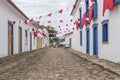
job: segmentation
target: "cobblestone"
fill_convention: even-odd
[[[14,56],[13,60],[8,60],[7,64],[6,65],[3,61],[3,64],[0,64],[0,71],[2,71],[0,74],[0,80],[120,80],[120,76],[117,75],[95,64],[88,60],[89,59],[83,58],[73,54],[65,49],[61,48],[46,48],[35,51],[30,52],[32,53],[26,54],[20,57],[15,58]],[[4,70],[1,70],[2,69]]]

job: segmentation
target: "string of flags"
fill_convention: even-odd
[[[13,25],[19,25],[23,24],[28,25],[29,24],[36,23],[40,24],[41,23],[40,20],[46,16],[41,16],[37,17],[38,20],[35,19],[37,18],[26,19],[28,20],[18,21],[12,21]],[[48,32],[43,31],[43,28],[41,33],[38,29],[34,28],[29,29],[31,28],[26,29],[28,30],[32,30],[34,34],[35,38],[36,37],[40,34],[46,36],[48,35]],[[74,32],[72,31],[76,29],[74,27],[72,28],[67,27],[70,25],[67,23],[65,23],[65,26],[68,28],[65,28],[64,35],[65,34],[70,34],[68,33],[72,34],[69,32]],[[61,9],[56,12],[61,15],[62,15],[64,11],[64,9]],[[59,26],[58,26],[59,30],[60,30],[60,34],[63,34],[62,29],[63,31],[64,29],[61,28],[63,27]],[[47,18],[48,16],[48,18],[53,16],[53,13],[52,12],[46,15]],[[73,22],[73,19],[68,20],[72,23],[76,23],[74,24],[78,25],[78,21]],[[59,22],[62,23],[65,21],[61,19],[60,18]],[[51,23],[53,21],[49,20],[48,19],[47,23]],[[74,3],[73,8],[76,8],[76,4],[75,5]],[[65,35],[61,37],[67,37]],[[54,28],[53,26],[52,28]],[[67,35],[67,36],[68,36],[69,35]],[[59,37],[60,37],[60,36],[59,35]]]

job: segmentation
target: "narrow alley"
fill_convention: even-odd
[[[96,65],[91,62],[86,60],[86,59],[79,57],[75,55],[63,48],[52,48],[46,47],[48,48],[45,48],[34,51],[28,53],[20,54],[22,55],[17,55],[11,58],[12,59],[4,60],[3,58],[3,62],[0,65],[0,80],[120,80],[120,76],[119,76],[104,69],[99,66]],[[6,57],[5,59],[7,59]]]

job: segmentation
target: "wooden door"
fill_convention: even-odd
[[[20,53],[20,28],[18,28],[18,53]]]
[[[13,55],[13,26],[10,24],[8,24],[8,54],[9,56]]]
[[[41,38],[38,37],[37,40],[37,49],[42,48],[42,42]]]

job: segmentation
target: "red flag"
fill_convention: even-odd
[[[51,21],[48,21],[48,23],[51,23]]]
[[[27,20],[24,20],[24,22],[27,26],[28,23]]]
[[[32,27],[32,31],[35,31],[34,27],[33,29]]]
[[[59,26],[58,26],[59,28],[61,27]]]
[[[76,4],[74,4],[73,6],[74,10],[76,8]]]
[[[82,22],[82,26],[86,25],[86,13],[84,13],[83,16]]]
[[[72,22],[73,20],[74,19],[69,20]]]
[[[75,29],[73,28],[72,28],[73,30]]]
[[[91,2],[94,2],[94,0],[91,0]]]
[[[52,13],[50,13],[46,16],[51,17],[52,15]]]
[[[76,30],[78,30],[79,24],[77,20],[76,23]]]
[[[93,13],[93,6],[94,5],[90,6],[89,11],[89,22],[90,24],[92,19]]]
[[[65,25],[68,26],[68,24]]]
[[[41,16],[38,18],[41,19],[43,17]]]
[[[30,23],[34,22],[33,21],[33,18],[29,20]]]
[[[80,21],[80,18],[77,20]]]
[[[64,20],[60,20],[61,24],[63,21]]]
[[[103,17],[106,10],[106,9],[110,8],[109,9],[113,11],[114,0],[104,0],[103,7]]]
[[[37,37],[38,35],[38,31],[36,31],[35,33],[34,31],[34,36]]]
[[[11,22],[15,25],[16,23],[16,21]]]
[[[64,9],[62,9],[58,11],[58,13],[62,14],[63,10]]]

